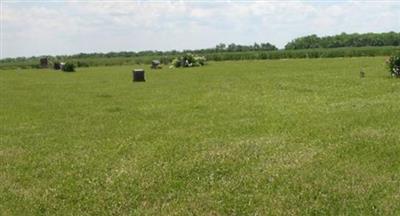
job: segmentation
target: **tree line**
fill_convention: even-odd
[[[91,65],[99,59],[106,62],[105,59],[114,58],[122,58],[124,63],[132,62],[127,58],[138,59],[146,59],[145,62],[154,58],[165,59],[165,61],[185,53],[190,53],[212,57],[216,56],[216,60],[221,58],[225,59],[231,56],[235,59],[249,55],[249,52],[268,52],[268,56],[281,56],[281,54],[270,54],[270,52],[297,50],[304,49],[336,48],[347,47],[366,47],[371,46],[375,47],[382,46],[400,47],[400,33],[392,32],[386,33],[373,33],[357,34],[359,33],[349,34],[343,33],[338,35],[321,37],[315,35],[311,35],[297,38],[292,41],[287,43],[284,50],[280,50],[274,45],[270,43],[255,43],[251,45],[244,45],[232,43],[229,44],[221,43],[212,48],[177,51],[178,50],[164,51],[150,50],[137,52],[131,51],[100,53],[83,53],[72,55],[68,55],[46,56],[53,61],[64,61],[72,59],[76,60],[83,59],[77,63],[84,65],[88,64]],[[29,66],[36,63],[40,57],[22,57],[1,59],[0,63],[4,64],[8,63],[12,64]],[[249,56],[258,56],[258,54],[252,54]],[[378,52],[376,49],[372,52]]]
[[[388,32],[386,33],[372,33],[358,34],[360,33],[348,34],[344,33],[337,35],[331,36],[319,37],[315,34],[303,37],[297,38],[290,42],[286,44],[285,48],[286,50],[299,49],[327,48],[352,47],[380,46],[400,46],[400,33],[392,32]]]

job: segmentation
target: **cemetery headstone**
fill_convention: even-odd
[[[145,80],[145,73],[144,69],[134,69],[133,72],[133,82],[144,82]]]

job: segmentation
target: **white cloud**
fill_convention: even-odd
[[[15,56],[25,56],[47,54],[68,54],[82,52],[105,52],[112,51],[157,49],[162,50],[200,48],[211,47],[220,42],[235,43],[271,42],[281,47],[290,40],[296,37],[315,33],[320,35],[335,34],[342,32],[369,32],[400,31],[400,25],[400,2],[391,1],[377,2],[343,1],[337,2],[279,1],[197,2],[174,1],[168,2],[98,1],[94,2],[75,1],[38,3],[29,3],[23,2],[13,3],[7,1],[1,4],[3,8],[1,20],[3,26],[2,37],[2,57]]]

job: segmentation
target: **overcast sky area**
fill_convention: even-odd
[[[119,51],[166,50],[174,50],[205,48],[210,48],[221,42],[225,43],[248,44],[269,42],[281,48],[288,42],[297,37],[312,34],[316,34],[320,36],[338,34],[342,32],[353,33],[400,31],[400,1],[127,1],[82,1],[50,1],[17,1],[1,0],[1,58],[23,56],[51,55],[85,53]]]

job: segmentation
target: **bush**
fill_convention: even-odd
[[[176,67],[174,68],[183,67],[196,67],[205,65],[206,61],[206,57],[202,56],[193,55],[189,53],[187,54],[182,55],[184,56],[177,57],[171,61],[171,67]]]
[[[203,56],[194,56],[194,64],[199,65],[197,66],[201,66],[205,65],[206,61],[206,58]]]
[[[389,69],[389,71],[393,77],[395,77],[400,78],[400,54],[396,54],[398,55],[393,55],[387,60],[387,64]]]
[[[177,58],[173,59],[171,63],[171,67],[180,67],[181,66],[180,59],[181,58]]]
[[[64,72],[74,72],[75,70],[75,65],[72,63],[69,62],[65,63],[65,64],[62,69]]]

